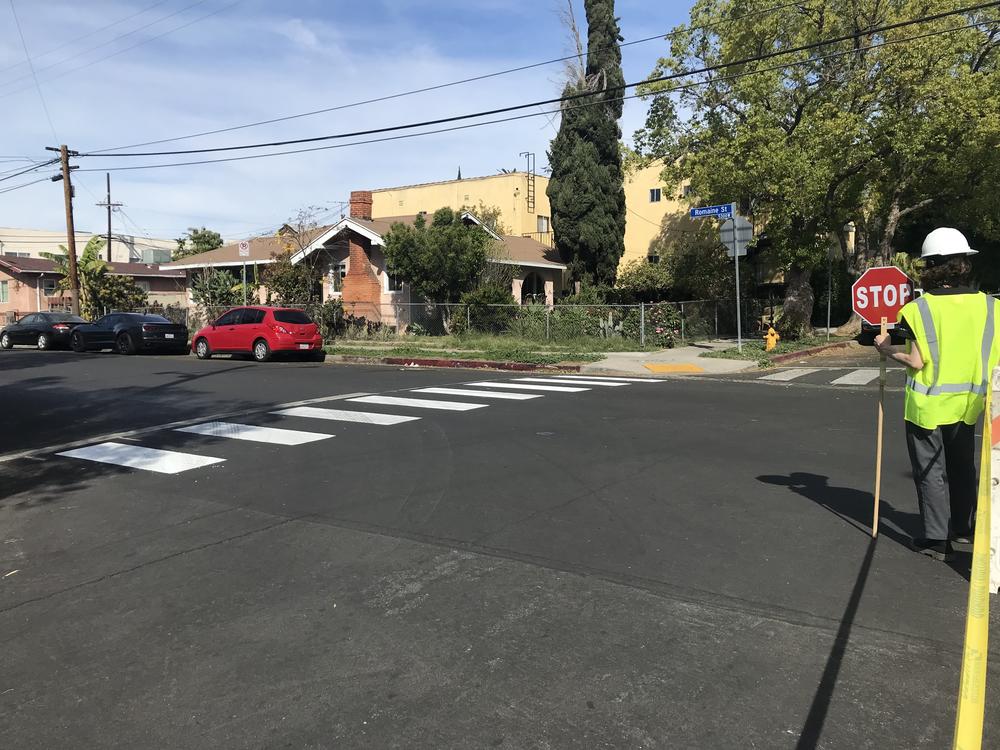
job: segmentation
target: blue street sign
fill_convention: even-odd
[[[723,204],[720,205],[709,206],[690,208],[690,218],[699,218],[713,216],[731,217],[733,214],[733,204]]]

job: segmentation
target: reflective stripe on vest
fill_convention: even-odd
[[[981,348],[981,372],[983,379],[980,383],[954,383],[938,384],[940,369],[940,353],[934,321],[927,298],[923,296],[914,301],[920,312],[929,355],[933,366],[933,383],[929,386],[918,382],[912,377],[907,377],[907,387],[916,393],[929,396],[944,394],[967,393],[986,396],[988,390],[989,372],[989,360],[993,344],[995,328],[995,303],[994,298],[986,294],[987,314]]]

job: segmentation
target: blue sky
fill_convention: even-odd
[[[45,146],[64,142],[81,152],[242,124],[409,90],[557,57],[570,52],[569,39],[558,18],[566,0],[474,0],[369,0],[362,2],[228,0],[14,0],[51,122],[50,126],[29,69],[8,2],[0,8],[0,157],[46,158]],[[112,173],[113,199],[125,203],[124,214],[115,214],[115,232],[173,238],[190,225],[206,225],[233,239],[273,228],[305,206],[335,207],[350,191],[453,178],[460,165],[464,176],[491,174],[502,168],[523,168],[518,152],[535,151],[540,169],[557,122],[538,118],[393,142],[222,164]],[[555,65],[429,93],[276,124],[158,146],[149,150],[192,148],[307,137],[447,116],[557,96],[561,88],[561,66]],[[64,226],[61,184],[46,182],[0,195],[0,226],[58,229]],[[685,19],[691,2],[653,3],[643,0],[618,0],[616,6],[626,41],[665,32]],[[77,227],[101,231],[105,211],[93,205],[104,196],[104,171],[75,173]],[[623,66],[629,82],[647,76],[667,44],[662,40],[623,48]],[[645,104],[628,101],[621,126],[628,137],[644,121]],[[165,161],[156,159],[97,159],[79,159],[80,169]],[[132,18],[101,32],[100,27],[135,14]],[[0,161],[0,173],[22,162]],[[30,179],[17,178],[0,183],[0,189]],[[578,21],[583,22],[582,0],[575,0]]]

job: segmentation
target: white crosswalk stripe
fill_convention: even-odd
[[[462,384],[468,386],[521,390],[531,390],[573,393],[586,391],[590,388],[584,387],[578,387],[559,385],[539,385],[522,383],[491,381],[480,381]]]
[[[527,400],[541,398],[542,394],[534,394],[512,393],[485,391],[458,388],[436,387],[414,389],[414,393],[423,393],[443,395],[469,396],[476,397],[485,397],[509,400]]]
[[[513,380],[513,382],[542,383],[550,383],[568,385],[580,385],[584,384],[602,387],[619,387],[628,386],[628,383],[600,381],[594,380],[582,381],[559,377],[533,378],[518,378]]]
[[[583,375],[568,374],[557,376],[563,379],[570,379],[584,382],[593,381],[625,382],[634,383],[655,383],[666,382],[661,378],[630,377],[608,376],[599,376]]]
[[[819,368],[791,368],[758,378],[761,380],[776,381],[790,381],[820,371]]]
[[[387,396],[366,396],[347,400],[351,402],[429,409],[457,411],[466,411],[475,409],[486,408],[489,404],[479,404],[462,402],[444,401]]]
[[[209,436],[281,445],[299,445],[326,439],[334,435],[312,432],[217,421],[188,426],[179,429],[175,431]]]
[[[879,378],[879,369],[865,368],[852,371],[830,382],[833,385],[866,385]]]
[[[60,453],[56,455],[168,474],[173,474],[222,462],[225,459],[157,449],[115,442],[105,442],[98,444]]]
[[[420,417],[334,409],[300,406],[273,412],[271,413],[287,416],[377,425],[393,425],[421,419]]]

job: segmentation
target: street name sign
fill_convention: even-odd
[[[694,207],[690,209],[690,218],[700,218],[716,216],[723,217],[730,217],[735,213],[734,209],[734,205],[730,203],[718,205],[699,207]]]
[[[888,267],[874,267],[867,270],[852,285],[852,306],[855,313],[872,326],[880,326],[884,317],[888,326],[897,324],[899,310],[914,297],[912,281],[897,267]]]
[[[753,227],[750,221],[740,215],[723,222],[720,229],[720,241],[726,246],[729,257],[746,256],[748,243],[753,239]]]
[[[250,243],[247,241],[240,241],[238,247],[239,257],[249,257],[250,253]]]

